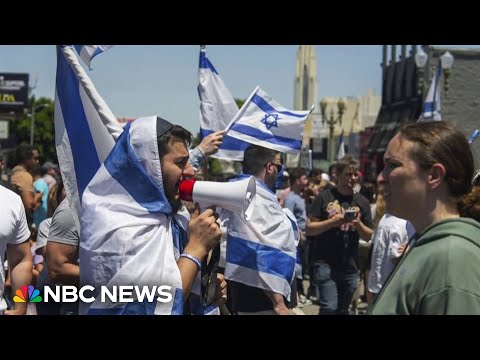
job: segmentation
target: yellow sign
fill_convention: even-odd
[[[0,102],[14,103],[16,102],[15,97],[14,95],[10,94],[0,94]]]

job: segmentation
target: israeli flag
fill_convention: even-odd
[[[283,208],[283,210],[289,219],[291,223],[294,232],[294,236],[296,240],[296,260],[295,264],[294,273],[295,278],[299,279],[303,279],[302,272],[302,260],[300,254],[299,247],[298,247],[300,240],[297,221],[294,214],[293,214],[291,210],[287,208]]]
[[[279,151],[296,155],[300,153],[303,139],[303,134],[306,118],[313,111],[314,106],[308,111],[294,111],[288,110],[280,105],[265,92],[257,86],[240,110],[232,120],[227,129],[229,136],[257,145]]]
[[[257,189],[255,201],[255,210],[251,218],[247,223],[240,215],[224,209],[220,216],[227,231],[227,243],[225,276],[227,280],[232,280],[246,285],[281,294],[290,300],[291,290],[291,283],[293,279],[296,259],[296,238],[292,222],[280,205],[274,193],[261,182],[256,180]],[[247,175],[240,175],[236,180],[243,180]]]
[[[198,91],[201,103],[200,108],[200,134],[202,139],[212,133],[226,128],[229,123],[234,117],[239,109],[234,99],[220,77],[216,69],[206,56],[205,49],[201,48],[200,52],[199,69],[199,80]],[[211,157],[225,160],[242,161],[243,157],[244,151],[250,144],[246,142],[224,135],[222,144],[216,154],[209,156]]]
[[[441,112],[440,89],[440,82],[442,74],[442,69],[440,63],[439,63],[436,69],[435,74],[433,78],[426,98],[424,104],[423,111],[418,121],[418,122],[431,121],[441,121],[442,119]]]
[[[81,303],[80,314],[183,314],[183,294],[180,274],[176,263],[187,241],[185,230],[189,219],[188,211],[171,215],[171,208],[164,194],[156,136],[156,116],[140,119],[122,128],[87,76],[71,46],[57,47],[57,74],[55,106],[55,122],[57,153],[68,197],[81,222],[80,243],[80,284],[95,287],[95,303]],[[114,292],[114,286],[132,286],[135,301],[126,303],[115,301],[98,293],[103,286]],[[200,303],[200,278],[198,275],[190,296],[191,308],[203,313],[219,313],[218,307],[203,308]],[[157,300],[159,286],[170,286],[171,301],[161,302]]]
[[[112,149],[116,139],[122,134],[123,129],[107,105],[98,93],[92,82],[80,64],[72,46],[57,46],[57,63],[54,119],[55,125],[55,144],[61,172],[70,206],[74,210],[77,223],[79,225],[78,217],[81,213],[81,201],[84,190]]]
[[[345,150],[344,135],[344,131],[343,128],[339,139],[339,145],[337,153],[337,160],[339,160],[346,156]]]
[[[74,45],[75,49],[81,58],[87,66],[91,69],[90,65],[93,58],[99,54],[100,54],[114,46],[112,45]]]
[[[188,214],[176,217],[172,216],[172,209],[165,195],[158,151],[156,131],[156,116],[137,119],[132,123],[126,125],[123,132],[112,151],[88,185],[83,195],[83,209],[81,220],[82,230],[80,244],[80,274],[81,285],[92,285],[95,289],[92,295],[96,300],[92,303],[81,303],[80,314],[183,314],[182,282],[176,259],[180,256],[181,236],[186,234],[185,230],[189,219]],[[129,303],[101,299],[100,291],[102,285],[113,291],[116,286],[138,286],[145,294],[134,293],[136,301]],[[159,286],[170,286],[171,301],[166,302],[157,301]],[[180,227],[175,228],[173,218]]]

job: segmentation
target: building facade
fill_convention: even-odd
[[[401,126],[408,123],[416,122],[422,112],[423,100],[428,91],[435,67],[439,63],[438,59],[448,50],[454,57],[455,61],[448,80],[449,89],[448,96],[445,92],[445,75],[442,80],[441,94],[442,119],[453,123],[461,129],[468,138],[475,129],[480,128],[478,120],[480,84],[478,80],[480,75],[480,51],[472,49],[463,49],[441,48],[427,45],[422,47],[428,56],[428,60],[425,71],[419,71],[415,63],[415,56],[417,52],[417,45],[411,45],[407,55],[407,45],[401,45],[400,56],[397,57],[397,45],[383,45],[383,51],[382,72],[383,76],[382,87],[382,101],[380,111],[374,126],[368,130],[370,134],[368,145],[361,149],[362,169],[369,180],[374,181],[379,173],[383,168],[383,156],[389,142]],[[480,143],[473,143],[472,148],[476,161],[480,155]],[[423,73],[423,79],[419,78]]]

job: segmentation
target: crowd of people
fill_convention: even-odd
[[[228,180],[232,182],[254,177],[257,188],[254,213],[249,219],[226,209],[207,208],[179,199],[179,185],[183,179],[195,177],[208,157],[217,151],[223,140],[223,132],[212,133],[190,151],[191,134],[183,128],[158,117],[141,118],[127,126],[105,163],[91,181],[82,198],[83,214],[76,214],[69,203],[58,166],[50,162],[40,165],[38,148],[28,145],[18,145],[15,165],[7,172],[3,172],[0,187],[0,251],[2,266],[0,270],[0,312],[4,314],[194,314],[227,313],[243,315],[291,314],[290,309],[317,303],[320,315],[348,315],[356,305],[360,277],[364,282],[369,314],[480,314],[480,271],[478,265],[480,237],[480,177],[475,173],[473,156],[465,136],[453,126],[445,122],[427,122],[407,125],[390,141],[384,156],[385,166],[374,183],[364,181],[358,161],[348,154],[327,169],[284,168],[280,152],[252,144],[245,150],[242,173]],[[159,282],[172,288],[172,302],[92,303],[13,302],[13,298],[22,286],[30,284],[41,291],[46,286],[66,285],[81,286],[152,285]],[[224,249],[213,277],[206,273],[211,267],[216,249],[223,244]],[[215,289],[210,302],[203,301],[209,285]],[[309,280],[309,289],[303,287],[305,278]]]

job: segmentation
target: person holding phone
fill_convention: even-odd
[[[369,241],[373,232],[369,201],[362,195],[353,191],[358,179],[359,162],[352,157],[347,155],[336,164],[337,181],[336,186],[322,192],[313,202],[310,215],[307,221],[307,235],[314,237],[315,244],[312,258],[314,265],[314,276],[319,291],[320,315],[327,314],[347,315],[353,295],[357,287],[358,275],[358,256],[359,238]]]

